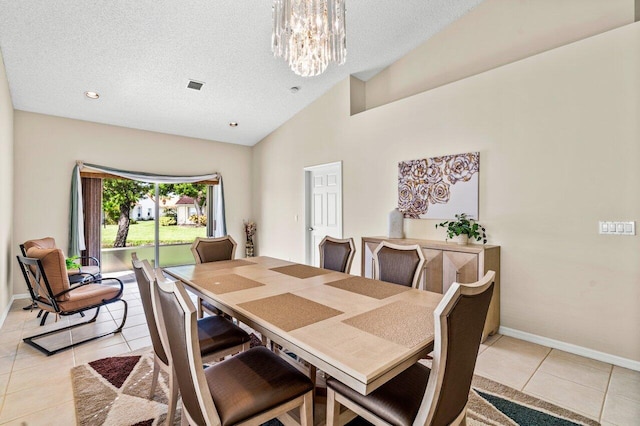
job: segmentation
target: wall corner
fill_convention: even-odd
[[[363,81],[353,76],[350,76],[350,115],[355,115],[362,112],[366,110],[366,83]]]

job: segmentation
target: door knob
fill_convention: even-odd
[[[309,227],[308,226],[308,231],[313,231],[314,229],[315,228]]]

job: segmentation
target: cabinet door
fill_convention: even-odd
[[[421,289],[425,289],[432,292],[443,293],[443,253],[441,250],[427,249],[423,248],[422,250],[426,260],[424,272],[421,281]]]
[[[445,251],[443,254],[443,293],[447,291],[453,282],[466,283],[472,283],[478,280],[478,254],[448,251]]]

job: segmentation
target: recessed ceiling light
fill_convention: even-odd
[[[99,98],[99,94],[97,92],[91,91],[90,91],[83,92],[87,98],[93,99],[97,99]]]
[[[229,125],[230,127],[234,128],[238,126],[238,123],[236,122],[230,122]]]
[[[297,93],[300,89],[300,87],[298,86],[294,86],[289,89],[291,93]]]

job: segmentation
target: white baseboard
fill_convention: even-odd
[[[23,293],[25,294],[21,294],[13,295],[10,300],[8,305],[5,308],[0,317],[0,328],[1,328],[9,312],[12,305],[15,300],[26,299],[30,299],[30,295],[27,293]]]
[[[640,361],[633,360],[606,353],[564,342],[510,328],[500,326],[499,333],[503,335],[561,350],[570,353],[608,363],[636,371],[640,371]]]

